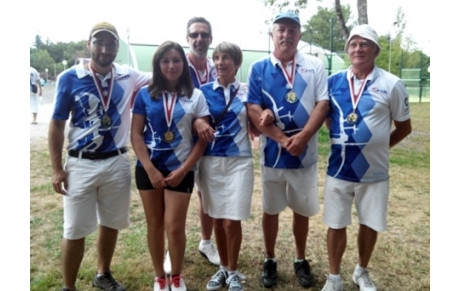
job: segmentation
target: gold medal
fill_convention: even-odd
[[[285,97],[286,101],[290,103],[294,103],[298,100],[297,96],[295,92],[291,90],[291,91],[288,92]]]
[[[358,115],[354,112],[350,113],[347,117],[347,122],[351,124],[355,124],[358,118]]]
[[[111,126],[112,122],[110,117],[106,114],[105,113],[102,117],[101,122],[102,127],[107,128]]]
[[[165,132],[163,136],[164,136],[165,143],[166,142],[168,142],[169,143],[173,141],[174,140],[174,136],[173,132],[172,132],[168,130],[169,131]]]

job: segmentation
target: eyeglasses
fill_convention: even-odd
[[[95,46],[99,48],[105,47],[106,48],[110,50],[114,50],[117,46],[117,42],[115,41],[105,41],[99,40],[95,40],[91,43]]]
[[[203,32],[199,33],[195,32],[193,33],[189,33],[188,36],[193,39],[195,39],[199,37],[197,36],[201,36],[201,38],[206,39],[211,37],[211,34],[206,32]]]

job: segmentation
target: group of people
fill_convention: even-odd
[[[369,25],[359,25],[352,30],[345,47],[351,62],[351,67],[328,78],[320,59],[296,51],[301,37],[301,23],[297,14],[283,11],[274,19],[270,33],[275,48],[269,56],[252,64],[246,84],[235,79],[243,60],[242,49],[234,43],[223,42],[216,45],[211,58],[207,55],[212,39],[211,24],[203,17],[192,18],[187,24],[188,53],[176,42],[166,41],[157,48],[152,61],[152,73],[142,72],[114,63],[120,41],[116,28],[105,21],[92,27],[87,44],[92,58],[61,73],[57,81],[55,106],[49,129],[49,147],[53,171],[52,183],[55,191],[64,197],[64,226],[62,249],[63,290],[76,290],[75,282],[84,253],[85,237],[98,229],[98,261],[93,286],[106,290],[125,290],[124,286],[113,278],[110,268],[119,230],[129,226],[131,168],[127,153],[129,138],[136,156],[135,182],[143,204],[147,226],[147,240],[154,271],[153,290],[188,290],[181,274],[186,245],[186,218],[191,196],[195,187],[200,198],[201,241],[198,249],[217,269],[206,284],[206,290],[217,290],[226,286],[233,291],[243,290],[242,275],[237,268],[242,240],[242,220],[249,219],[254,181],[250,136],[259,135],[262,190],[262,228],[265,250],[261,283],[266,289],[277,285],[277,257],[275,253],[279,214],[288,206],[293,212],[292,229],[296,250],[293,268],[301,287],[312,287],[316,282],[306,255],[309,218],[319,212],[317,177],[317,131],[325,123],[330,131],[331,147],[324,193],[324,222],[328,225],[327,244],[330,273],[322,290],[344,290],[339,266],[346,246],[346,227],[351,224],[351,209],[354,201],[357,209],[360,227],[358,237],[358,261],[352,280],[363,290],[377,290],[367,269],[379,232],[386,228],[389,187],[389,149],[411,132],[408,94],[398,78],[374,65],[380,50],[377,34]],[[63,163],[64,128],[70,116],[67,155]],[[214,230],[217,253],[211,239]]]

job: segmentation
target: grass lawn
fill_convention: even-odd
[[[369,268],[379,290],[430,290],[430,102],[411,103],[413,133],[398,145],[391,149],[390,196],[388,215],[388,230],[380,234]],[[59,290],[62,285],[60,270],[60,244],[62,232],[62,203],[60,195],[54,193],[51,184],[51,170],[46,138],[31,139],[30,156],[30,290]],[[152,279],[153,269],[146,241],[146,225],[141,200],[132,181],[131,227],[121,231],[112,265],[114,276],[130,290],[152,290]],[[264,254],[261,223],[261,193],[258,151],[254,151],[255,169],[255,189],[253,195],[251,217],[243,223],[243,240],[240,258],[239,271],[246,276],[245,290],[263,290],[259,282]],[[307,250],[307,255],[317,282],[311,290],[321,290],[328,272],[326,241],[326,227],[322,222],[323,185],[329,145],[326,131],[323,127],[320,131],[319,184],[321,212],[311,219]],[[193,193],[188,213],[187,228],[187,244],[183,274],[189,290],[204,290],[206,283],[217,268],[205,261],[197,251],[199,237],[198,197]],[[292,212],[287,209],[281,213],[276,252],[278,261],[279,282],[275,290],[303,290],[297,283],[293,270],[292,263],[295,254],[293,237],[291,232]],[[86,251],[77,280],[77,289],[82,290],[95,290],[90,286],[96,269],[95,233],[87,238]],[[351,274],[357,261],[356,242],[357,221],[355,215],[353,225],[348,228],[348,243],[342,264],[342,275],[345,281],[345,290],[357,290],[351,281]],[[129,151],[134,164],[134,153]]]

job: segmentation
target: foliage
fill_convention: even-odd
[[[342,51],[346,40],[336,25],[336,15],[334,9],[330,8],[318,7],[317,13],[310,18],[306,25],[304,25],[305,31],[302,38],[305,42],[317,44],[323,48],[327,48],[332,51]],[[342,7],[342,11],[345,21],[348,22],[351,14],[350,5],[345,5],[347,6]],[[332,27],[332,50],[331,47],[331,25]]]
[[[292,1],[286,0],[265,0],[265,6],[269,7],[275,10],[280,12],[288,9],[290,10],[297,11],[306,7],[308,2],[308,0],[294,0],[292,4],[290,2]]]
[[[39,35],[37,35],[34,42],[33,47],[30,48],[30,65],[37,69],[43,78],[45,70],[48,69],[48,78],[53,79],[67,67],[64,63],[70,65],[74,64],[75,60],[81,57],[90,57],[86,48],[86,41],[63,43],[64,42],[52,43],[48,42],[44,43]]]
[[[42,49],[34,50],[30,49],[30,65],[35,68],[39,71],[43,71],[47,68],[52,68],[54,63],[55,63],[54,59],[52,58],[50,54],[46,49]]]

